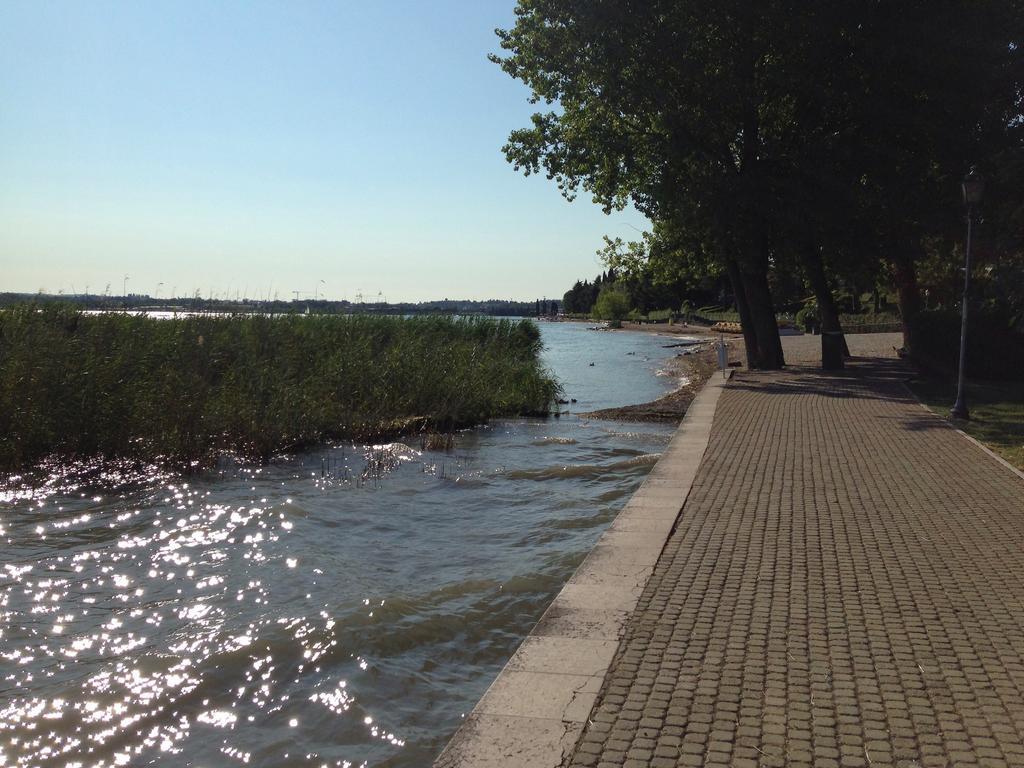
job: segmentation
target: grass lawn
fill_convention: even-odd
[[[1010,382],[967,382],[967,402],[971,421],[959,425],[963,430],[995,451],[1016,467],[1024,469],[1024,381]],[[921,378],[910,384],[916,395],[940,416],[948,417],[950,408],[955,399],[955,384],[941,379]]]

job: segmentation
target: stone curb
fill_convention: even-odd
[[[627,623],[669,537],[687,497],[708,444],[714,414],[721,393],[732,374],[731,368],[724,376],[716,372],[702,387],[659,461],[555,599],[434,763],[434,768],[558,768],[579,739],[616,652]]]
[[[1023,480],[1024,480],[1024,472],[1013,465],[1004,458],[981,442],[936,413],[919,398],[907,382],[903,382],[904,386],[911,396],[918,404],[922,408],[939,423],[955,431],[990,457]]]

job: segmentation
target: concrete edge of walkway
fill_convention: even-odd
[[[702,387],[658,462],[542,616],[434,763],[435,768],[558,768],[579,739],[615,654],[627,623],[671,533],[690,490],[707,447],[718,399],[732,373],[731,368],[725,375],[716,372]]]
[[[1024,480],[1024,471],[1018,468],[987,446],[932,410],[913,390],[905,381],[904,386],[912,397],[918,404],[923,409],[939,423],[955,431],[968,441],[980,449],[990,457],[1023,480]]]

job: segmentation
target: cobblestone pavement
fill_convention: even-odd
[[[875,333],[873,334],[847,334],[846,338],[851,354],[857,357],[897,358],[896,350],[904,345],[902,333]],[[804,364],[818,366],[821,359],[821,336],[805,335],[785,336],[781,337],[785,359],[788,365],[797,365]]]
[[[837,376],[799,369],[777,374],[742,373],[721,395],[707,452],[678,522],[631,619],[583,734],[567,763],[572,766],[668,768],[672,766],[1024,766],[1024,481],[919,406],[902,386],[897,362],[860,362]]]

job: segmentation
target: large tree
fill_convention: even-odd
[[[632,204],[653,220],[688,222],[691,233],[730,272],[737,297],[747,309],[748,361],[754,367],[775,368],[784,364],[768,279],[771,187],[762,160],[763,147],[773,131],[773,105],[760,70],[771,67],[773,42],[784,35],[769,26],[745,2],[715,3],[521,0],[514,28],[498,32],[508,56],[495,58],[508,73],[530,85],[535,99],[553,105],[549,111],[534,114],[531,127],[513,132],[505,149],[509,160],[528,173],[544,170],[570,198],[583,189],[608,210]]]
[[[994,166],[1000,154],[1020,144],[1022,65],[1020,46],[1024,11],[1019,0],[914,0],[909,2],[857,4],[857,14],[845,26],[850,61],[830,71],[823,83],[822,116],[814,120],[826,130],[827,140],[816,144],[822,150],[811,162],[798,158],[793,167],[806,169],[806,188],[817,204],[809,203],[810,221],[837,271],[852,275],[886,261],[898,293],[900,310],[906,324],[921,308],[916,268],[935,239],[961,238],[962,209],[959,197],[960,180],[970,164]]]
[[[514,28],[498,32],[506,56],[493,58],[550,108],[534,115],[530,127],[513,132],[505,149],[508,160],[528,173],[544,170],[570,199],[582,190],[608,209],[632,205],[665,228],[687,252],[705,255],[730,276],[744,327],[749,365],[770,369],[783,363],[768,275],[771,268],[798,263],[817,299],[826,329],[840,330],[828,275],[859,276],[878,267],[882,254],[891,265],[905,318],[918,309],[915,267],[927,240],[955,220],[955,188],[965,165],[1019,144],[1021,89],[1019,44],[1022,16],[1019,0],[912,0],[908,2],[809,3],[793,0],[519,0]]]

